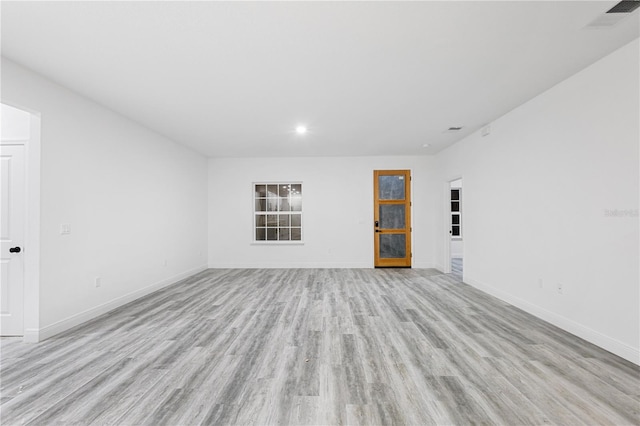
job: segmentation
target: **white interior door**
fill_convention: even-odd
[[[23,312],[24,306],[23,297],[24,275],[24,249],[23,245],[25,233],[24,225],[25,211],[25,168],[24,145],[0,145],[0,192],[1,196],[0,215],[0,240],[1,244],[0,257],[0,335],[5,336],[23,336]]]

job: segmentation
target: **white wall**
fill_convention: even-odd
[[[41,153],[40,312],[39,329],[28,331],[45,338],[176,280],[206,268],[207,161],[204,157],[150,131],[125,118],[3,58],[2,63],[2,102],[41,113]],[[71,235],[61,235],[59,230],[62,223],[71,224]],[[95,277],[102,277],[102,287],[95,288]]]
[[[373,170],[378,169],[412,169],[413,231],[413,266],[420,268],[433,267],[434,249],[434,216],[428,195],[432,190],[432,157],[329,157],[319,158],[209,159],[209,267],[373,267]],[[304,245],[252,245],[253,203],[252,183],[266,181],[302,181],[303,185]]]
[[[5,140],[17,140],[24,141],[30,139],[30,113],[13,107],[11,106],[2,104],[1,106],[0,125],[0,139]]]
[[[637,215],[639,195],[639,44],[636,40],[492,123],[490,136],[484,137],[474,134],[436,156],[441,185],[452,176],[464,176],[464,225],[465,253],[464,280],[636,363],[640,362],[639,271],[639,221]],[[609,217],[604,213],[609,209],[631,210],[631,216]],[[445,237],[443,208],[438,208],[438,236]],[[444,261],[443,244],[437,244],[437,264],[442,265]],[[558,292],[557,283],[562,283],[562,294]]]

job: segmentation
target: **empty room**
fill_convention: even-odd
[[[0,177],[1,186],[0,423],[6,425],[467,425],[640,425],[640,1],[259,1],[1,1]]]

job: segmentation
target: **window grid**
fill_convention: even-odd
[[[454,189],[451,189],[451,235],[453,239],[459,239],[462,237],[461,232],[461,210],[460,206],[461,200],[461,190],[458,188]]]
[[[254,183],[254,222],[253,227],[254,231],[253,242],[302,242],[302,184],[298,182],[294,183],[289,182],[281,183]]]

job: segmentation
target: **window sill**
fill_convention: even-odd
[[[253,241],[249,244],[251,245],[260,246],[271,246],[290,245],[304,245],[304,241]]]

